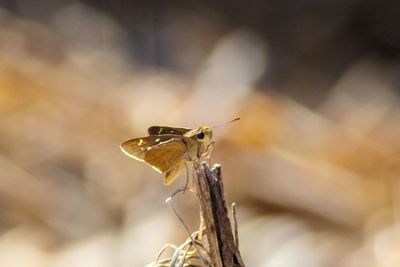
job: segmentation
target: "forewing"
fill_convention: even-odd
[[[122,151],[129,156],[137,160],[142,161],[148,164],[156,170],[161,173],[163,173],[167,171],[177,164],[183,157],[186,148],[185,144],[180,136],[176,135],[154,135],[152,136],[128,140],[122,143],[121,146]]]
[[[149,128],[148,127],[148,131],[149,135],[163,135],[168,134],[179,135],[183,135],[193,129],[188,128],[182,128],[163,126],[153,126]]]

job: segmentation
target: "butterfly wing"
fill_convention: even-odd
[[[178,176],[182,170],[185,166],[185,164],[184,160],[182,160],[179,162],[169,170],[165,173],[165,176],[163,181],[164,185],[170,185]]]
[[[182,137],[177,135],[153,135],[146,137],[133,139],[123,142],[121,146],[122,151],[127,155],[139,161],[145,162],[158,172],[165,173],[183,160],[183,157],[186,150],[186,146],[182,139]]]
[[[173,135],[183,135],[188,132],[192,130],[193,129],[187,128],[182,128],[163,126],[153,126],[149,128],[148,127],[148,131],[149,135],[166,135],[164,134]]]

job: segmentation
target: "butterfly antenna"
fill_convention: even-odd
[[[217,128],[233,122],[240,120],[240,118],[236,118],[230,121],[219,125],[213,126],[210,128]]]

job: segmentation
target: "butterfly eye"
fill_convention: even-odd
[[[204,139],[205,135],[203,131],[199,131],[196,135],[196,138],[200,140]]]

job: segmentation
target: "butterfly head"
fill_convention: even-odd
[[[195,135],[195,137],[199,142],[207,144],[211,142],[212,136],[212,130],[210,127],[206,126],[202,126],[195,129],[194,137]]]

